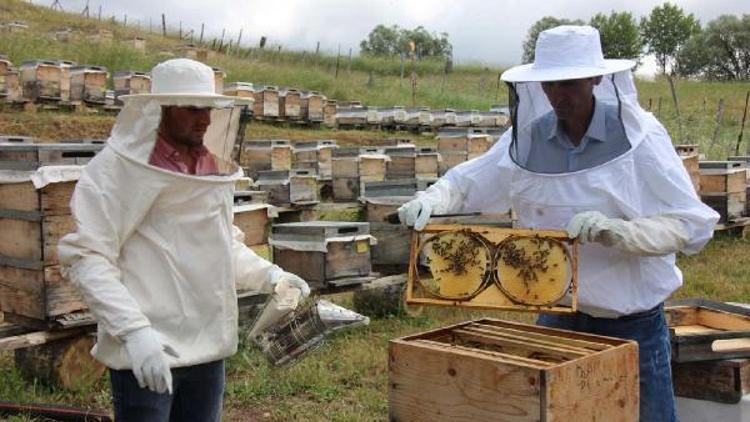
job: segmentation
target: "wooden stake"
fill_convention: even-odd
[[[750,101],[750,91],[748,91],[746,95],[745,107],[744,108],[740,132],[739,132],[735,149],[735,155],[739,155],[739,149],[742,141],[745,124],[747,116],[748,108],[748,104]]]
[[[166,22],[165,18],[165,14],[163,12],[162,15],[162,26],[163,36],[166,37],[167,35]]]
[[[201,25],[201,29],[199,41],[199,44],[202,44],[203,42],[204,31],[205,25],[203,22]]]
[[[673,79],[670,74],[667,77],[669,84],[674,104],[677,118],[679,135],[680,137],[680,143],[686,142],[684,135],[683,127],[679,108],[679,104]]]
[[[335,78],[337,78],[339,72],[340,54],[340,45],[339,43],[337,57],[336,61],[335,74]]]

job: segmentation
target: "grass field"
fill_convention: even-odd
[[[290,370],[271,369],[260,354],[245,342],[228,364],[225,419],[232,421],[387,421],[387,340],[483,315],[532,321],[532,314],[479,313],[427,307],[414,316],[374,319],[370,326],[336,336],[327,345]],[[174,55],[181,41],[106,21],[102,23],[33,6],[19,0],[5,0],[0,3],[0,17],[4,21],[23,19],[31,26],[27,33],[0,35],[0,54],[7,54],[14,63],[33,58],[67,58],[83,63],[106,65],[110,70],[147,70],[160,61]],[[341,100],[359,100],[368,105],[411,104],[409,79],[400,80],[400,61],[359,57],[345,63],[335,77],[335,57],[298,52],[247,51],[237,56],[216,55],[208,61],[227,70],[229,81],[240,80],[320,90],[329,97]],[[697,143],[709,158],[720,159],[735,152],[746,94],[750,89],[750,83],[713,83],[684,80],[675,81],[682,119],[678,119],[667,80],[660,78],[653,82],[638,81],[641,103],[652,110],[669,130],[675,143]],[[678,258],[686,283],[673,297],[704,297],[712,300],[750,302],[750,241],[718,235],[699,255]],[[417,103],[435,107],[488,109],[489,104],[506,102],[505,88],[497,89],[497,75],[502,69],[482,65],[456,66],[451,74],[443,78],[441,62],[417,62]],[[114,121],[114,116],[44,112],[29,114],[0,109],[0,134],[32,135],[49,141],[71,138],[106,138]],[[105,379],[88,391],[66,392],[23,379],[14,366],[12,353],[0,353],[0,401],[54,403],[101,409],[110,409],[109,387]],[[373,145],[390,136],[410,137],[420,144],[435,144],[432,136],[366,131],[313,130],[253,123],[247,129],[247,139],[336,139],[339,144]],[[115,40],[113,44],[95,44],[85,38],[102,28],[114,31]],[[78,39],[67,43],[53,40],[50,33],[64,27],[75,28]],[[145,36],[149,47],[145,54],[133,50],[124,42],[136,35]],[[718,102],[723,99],[725,107],[716,142],[712,144]],[[351,295],[336,295],[334,301],[351,307]],[[741,154],[750,146],[750,130],[746,128]],[[11,418],[16,422],[30,419]]]

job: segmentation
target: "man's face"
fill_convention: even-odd
[[[170,140],[188,147],[195,147],[203,144],[203,137],[211,121],[210,108],[183,107],[171,106],[163,107],[162,113],[161,132]]]
[[[597,77],[558,81],[542,82],[542,88],[548,99],[558,119],[564,121],[570,121],[574,119],[587,119],[592,106],[593,88],[601,82],[601,76]]]

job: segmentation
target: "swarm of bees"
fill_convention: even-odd
[[[417,281],[428,294],[441,299],[458,300],[468,300],[494,284],[514,303],[531,305],[548,305],[559,301],[569,290],[572,274],[568,249],[558,240],[537,236],[511,236],[495,245],[480,235],[469,230],[442,231],[422,243],[421,252],[426,255],[426,271],[417,271]]]

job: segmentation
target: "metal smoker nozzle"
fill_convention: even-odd
[[[260,348],[270,363],[278,368],[291,365],[303,358],[306,354],[322,345],[326,337],[339,330],[369,324],[369,318],[325,300],[319,300],[293,312],[291,318],[271,327],[255,337],[254,341]]]

